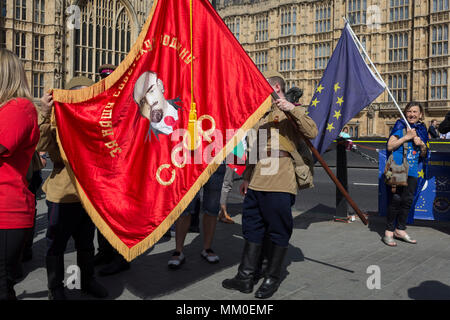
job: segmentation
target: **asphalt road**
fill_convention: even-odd
[[[294,207],[294,210],[303,212],[335,214],[336,202],[336,186],[326,172],[322,167],[316,167],[314,173],[314,188],[303,190],[298,193]],[[348,191],[351,197],[361,211],[366,212],[378,212],[378,170],[367,168],[348,168]],[[233,202],[238,202],[244,199],[239,193],[239,188],[241,181],[238,180],[234,182],[232,194],[230,196]],[[336,174],[336,168],[330,168],[333,173]],[[349,213],[354,211],[348,205]]]
[[[361,165],[357,167],[348,167],[348,192],[359,208],[361,210],[365,212],[378,212],[378,165],[370,165],[369,161],[365,160],[366,167]],[[334,214],[336,205],[336,187],[334,183],[323,168],[317,163],[314,173],[314,188],[300,191],[297,197],[294,209],[300,211],[325,212]],[[239,193],[239,187],[240,183],[238,180],[234,185],[230,198],[237,202],[242,201],[243,197]],[[50,161],[42,171],[42,175],[44,180],[48,177],[52,170],[52,165]],[[328,158],[328,163],[332,172],[336,175],[336,169],[332,161]],[[349,165],[355,165],[356,161],[361,161],[357,159],[354,161],[349,161]],[[333,160],[332,156],[336,152],[331,152],[327,156]],[[352,152],[347,152],[348,157],[352,156]],[[353,212],[349,205],[349,212]]]
[[[353,139],[352,141],[355,148],[351,151],[347,152],[347,163],[348,167],[361,168],[379,168],[377,163],[379,156],[379,151],[386,149],[386,139],[381,137],[376,137],[366,138],[362,137],[362,138]],[[430,147],[432,152],[450,152],[450,140],[440,139],[432,139],[430,142]],[[336,143],[332,143],[326,152],[322,156],[328,166],[332,167],[336,165]],[[321,166],[317,161],[316,166]]]
[[[296,199],[295,209],[301,211],[317,210],[322,212],[327,211],[335,211],[336,203],[336,186],[323,168],[316,167],[314,177],[315,188],[300,191]],[[378,169],[348,168],[348,191],[351,197],[356,203],[360,210],[373,212],[378,210]],[[331,171],[336,174],[335,168],[331,168]]]

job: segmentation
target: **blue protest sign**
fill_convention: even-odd
[[[413,219],[445,221],[450,221],[450,153],[446,152],[432,152],[431,157],[428,163],[428,170],[423,170],[423,168],[419,168],[419,178],[426,179],[420,191],[419,189],[416,201],[411,209],[408,219],[408,223],[413,223]],[[379,157],[379,199],[378,203],[380,216],[386,216],[390,194],[390,187],[384,183],[383,174],[386,161],[386,150],[380,150]],[[420,171],[424,174],[423,177],[420,177]]]

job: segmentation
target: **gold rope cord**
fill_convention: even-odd
[[[198,139],[197,134],[198,136],[197,127],[197,115],[196,104],[194,100],[194,68],[193,64],[194,60],[193,47],[193,0],[190,0],[190,33],[191,55],[192,57],[190,65],[191,67],[191,107],[189,115],[188,130],[190,137],[190,142],[188,146],[190,150],[196,149],[197,142],[196,139]]]
[[[198,178],[190,189],[159,226],[149,235],[134,246],[130,248],[118,237],[104,220],[95,208],[77,179],[76,178],[69,163],[64,149],[61,142],[58,128],[57,131],[57,142],[64,162],[67,168],[72,181],[76,188],[83,206],[96,226],[114,248],[129,262],[146,251],[160,239],[174,223],[189,204],[197,193],[228,155],[244,137],[247,131],[253,127],[256,123],[272,106],[270,94],[265,100],[246,121],[241,128],[236,134],[215,157]],[[114,71],[111,75],[90,87],[78,90],[60,90],[54,89],[53,94],[54,100],[63,103],[77,103],[84,102],[98,95],[112,87],[128,70],[141,50],[143,42],[148,32],[158,1],[159,0],[155,0],[148,18],[136,42],[125,59]],[[195,124],[194,129],[197,130],[197,119],[195,102],[191,106],[191,112],[195,118]],[[190,0],[191,8],[191,51],[192,49],[192,0]],[[191,65],[191,85],[193,89],[193,65]],[[191,132],[191,137],[197,137],[196,132],[193,135]],[[191,98],[193,102],[193,90],[192,89]]]

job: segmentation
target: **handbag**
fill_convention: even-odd
[[[407,141],[403,145],[403,160],[401,165],[398,165],[394,160],[394,152],[391,153],[386,163],[383,176],[384,176],[384,180],[385,184],[391,186],[392,190],[392,193],[395,193],[397,186],[407,186],[408,174],[409,167],[407,159]],[[406,133],[404,129],[404,136]]]
[[[301,141],[301,142],[297,148],[294,143],[283,136],[279,134],[280,143],[290,154],[294,161],[294,167],[298,189],[300,190],[314,187],[313,179],[314,171],[314,163],[311,151],[308,147],[305,142]]]

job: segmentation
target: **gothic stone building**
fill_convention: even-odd
[[[289,86],[298,86],[304,90],[302,104],[308,104],[337,42],[344,24],[343,16],[350,20],[354,30],[402,108],[410,99],[422,102],[426,110],[426,125],[435,117],[439,122],[449,109],[448,82],[449,56],[448,50],[449,0],[321,0],[215,0],[215,4],[219,13],[261,71],[272,69],[280,71],[286,78]],[[84,75],[96,80],[96,71],[102,63],[119,64],[135,41],[152,5],[152,0],[0,0],[0,47],[5,47],[16,53],[24,63],[34,97],[39,98],[48,88],[61,88],[73,76]],[[383,93],[378,99],[349,122],[350,133],[355,136],[386,136],[399,115],[387,93]]]
[[[217,10],[230,29],[249,54],[261,71],[270,69],[279,71],[287,80],[288,86],[298,86],[304,90],[302,104],[308,104],[319,81],[345,24],[343,17],[347,17],[355,32],[402,109],[408,101],[415,100],[421,102],[425,108],[425,122],[428,127],[432,119],[442,120],[449,107],[448,81],[449,61],[449,0],[325,0],[321,1],[305,0],[217,0]],[[399,115],[386,91],[348,123],[352,136],[387,136]]]
[[[33,96],[39,99],[48,88],[62,88],[67,81],[74,76],[82,75],[87,76],[97,81],[96,73],[99,66],[104,63],[119,64],[125,56],[137,38],[151,8],[152,1],[144,0],[0,0],[0,47],[5,47],[16,53],[24,63]]]

